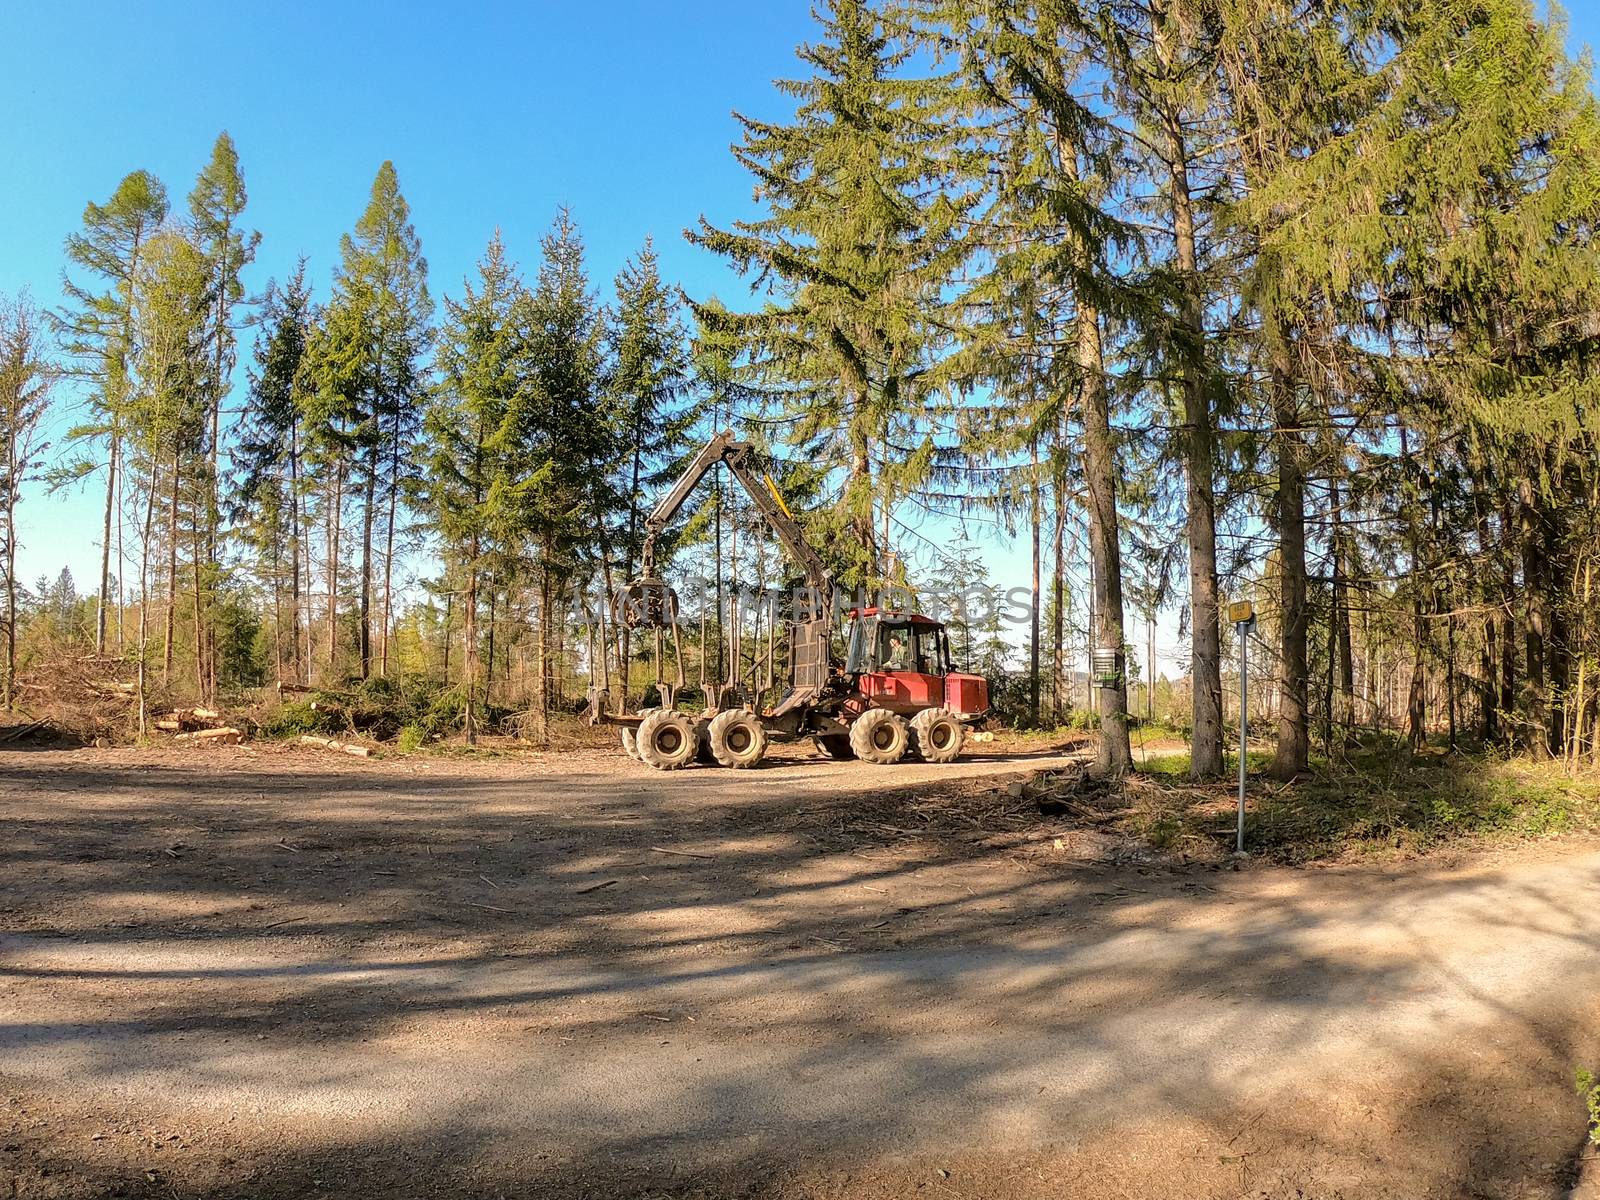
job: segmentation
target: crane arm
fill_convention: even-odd
[[[833,583],[832,575],[821,557],[806,539],[798,523],[787,510],[770,481],[753,473],[749,461],[753,448],[749,443],[735,440],[731,431],[723,431],[711,439],[688,465],[673,486],[646,518],[644,524],[645,539],[642,556],[642,568],[645,578],[654,575],[654,540],[678,514],[689,497],[707,473],[719,462],[726,463],[787,553],[803,570],[808,586],[816,590],[821,605],[830,605]]]

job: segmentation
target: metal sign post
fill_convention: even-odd
[[[1234,623],[1239,643],[1240,701],[1240,728],[1236,847],[1236,855],[1245,854],[1245,806],[1248,741],[1248,635],[1255,622],[1254,606],[1248,601],[1240,601],[1229,605],[1229,617]]]

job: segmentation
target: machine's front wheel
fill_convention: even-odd
[[[948,763],[958,757],[963,747],[966,729],[964,724],[951,709],[941,707],[924,710],[916,714],[911,723],[912,733],[921,757],[928,763]]]
[[[746,768],[756,765],[764,758],[768,743],[767,730],[753,713],[743,709],[730,709],[719,713],[712,719],[709,729],[709,744],[716,761],[729,768]]]
[[[642,721],[638,729],[637,742],[639,758],[656,769],[665,770],[679,769],[694,760],[697,748],[698,740],[693,723],[683,714],[673,710],[661,710],[652,713]]]
[[[873,708],[866,711],[851,724],[850,731],[850,744],[856,756],[862,760],[882,765],[894,764],[903,758],[909,746],[910,732],[906,721],[898,715],[886,709]]]

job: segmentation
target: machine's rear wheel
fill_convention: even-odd
[[[966,729],[965,725],[950,709],[942,707],[920,711],[912,720],[911,727],[917,748],[924,761],[931,763],[948,763],[958,757],[963,747]]]
[[[873,708],[866,711],[852,723],[850,730],[850,744],[856,756],[865,761],[885,765],[897,762],[904,756],[909,746],[910,732],[906,721],[898,715],[886,709]]]
[[[851,747],[848,733],[815,735],[813,739],[814,745],[817,750],[831,759],[842,761],[854,759],[855,755]]]
[[[694,725],[685,715],[674,710],[660,710],[652,713],[641,722],[637,736],[638,753],[641,760],[657,769],[668,770],[679,769],[693,760],[696,753],[698,741]]]
[[[716,761],[729,768],[746,768],[756,765],[763,759],[767,749],[768,741],[766,729],[754,714],[745,709],[730,709],[717,714],[709,724],[709,744]]]

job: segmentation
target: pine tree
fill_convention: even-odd
[[[68,236],[64,249],[69,262],[98,279],[105,290],[63,275],[62,287],[68,305],[53,315],[75,375],[90,382],[89,421],[69,431],[70,441],[106,442],[106,481],[99,590],[97,596],[95,652],[106,653],[114,516],[118,511],[123,478],[121,454],[122,416],[127,397],[132,333],[130,326],[131,289],[145,243],[166,220],[169,205],[165,185],[142,169],[126,175],[105,205],[90,202],[84,209],[82,231]],[[69,468],[70,474],[81,475],[92,467],[81,459]],[[119,554],[118,575],[119,614],[121,599]]]

